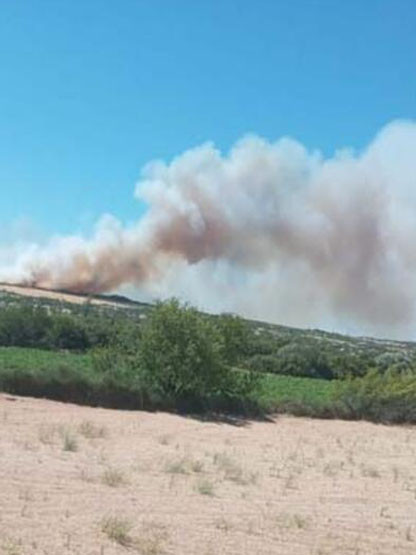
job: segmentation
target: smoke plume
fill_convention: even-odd
[[[358,332],[411,336],[416,326],[416,123],[401,121],[386,126],[362,153],[342,150],[329,160],[286,137],[273,144],[256,136],[243,137],[225,157],[210,143],[188,151],[167,164],[161,161],[152,162],[144,168],[134,195],[148,204],[147,212],[135,225],[127,228],[111,216],[103,216],[91,239],[74,236],[52,238],[47,246],[27,245],[20,249],[13,262],[0,267],[0,280],[54,289],[94,293],[133,288],[137,295],[163,296],[177,294],[210,310],[231,310],[251,316],[297,325],[320,326]]]

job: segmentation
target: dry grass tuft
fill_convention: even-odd
[[[132,547],[134,544],[134,539],[130,536],[130,532],[133,527],[132,523],[130,521],[114,516],[110,516],[103,520],[101,526],[101,530],[109,539],[118,544],[124,547]]]
[[[78,430],[81,435],[87,439],[100,439],[108,437],[108,429],[104,426],[97,425],[93,421],[85,420],[79,425]]]
[[[239,485],[245,485],[252,484],[256,483],[258,476],[256,473],[251,473],[245,472],[241,465],[239,464],[225,453],[216,453],[213,460],[214,464],[223,472],[224,478],[226,480],[231,481]]]
[[[198,480],[196,484],[196,490],[202,495],[210,496],[214,496],[214,487],[213,483],[209,480],[205,478],[205,479]]]
[[[380,472],[375,467],[367,465],[362,465],[361,468],[361,472],[362,476],[366,477],[375,478],[380,478]]]
[[[168,534],[165,526],[156,522],[152,521],[143,524],[140,531],[140,536],[135,541],[135,545],[141,555],[161,555],[164,551],[164,545],[168,538]]]
[[[41,425],[38,431],[38,438],[41,443],[45,445],[51,445],[54,443],[58,430],[56,426],[52,425],[43,425],[45,424]]]
[[[2,553],[5,555],[23,555],[22,546],[20,541],[10,540],[12,539],[6,539],[4,543],[1,546]]]
[[[102,482],[106,485],[113,488],[122,486],[128,483],[127,477],[123,471],[119,469],[113,468],[107,468],[104,472],[102,476]]]
[[[78,451],[78,447],[79,448],[77,439],[75,435],[69,431],[65,431],[63,435],[63,450],[65,451],[74,452]]]
[[[294,529],[292,528],[299,529],[306,529],[310,527],[310,519],[302,515],[296,514],[289,514],[284,512],[279,514],[276,518],[277,523],[279,528]]]
[[[165,446],[170,444],[172,440],[172,436],[168,434],[162,434],[158,439],[158,440],[160,444]]]

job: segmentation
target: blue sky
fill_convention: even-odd
[[[384,124],[396,118],[416,118],[416,3],[412,0],[351,0],[347,2],[336,0],[256,0],[135,0],[110,1],[106,0],[5,0],[0,7],[0,166],[0,230],[6,239],[20,228],[42,234],[88,231],[101,213],[110,212],[125,222],[134,221],[143,209],[132,196],[142,165],[154,158],[168,159],[205,141],[213,141],[225,151],[241,136],[251,131],[272,140],[287,134],[303,142],[309,148],[319,148],[328,155],[341,146],[363,147]]]

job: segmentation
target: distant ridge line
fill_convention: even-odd
[[[151,307],[151,303],[133,300],[126,296],[118,294],[94,294],[83,292],[76,292],[62,288],[56,289],[42,287],[28,284],[24,285],[20,283],[0,282],[0,287],[11,287],[24,290],[28,290],[31,289],[35,291],[47,292],[61,294],[88,299],[105,301],[113,303],[128,305],[141,306],[145,305]]]

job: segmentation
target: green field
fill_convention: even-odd
[[[59,368],[61,366],[69,366],[76,371],[88,371],[91,365],[91,356],[88,354],[78,354],[66,352],[47,351],[39,349],[15,347],[0,347],[0,373],[9,370],[32,371],[36,372]]]
[[[0,347],[0,389],[10,393],[64,399],[69,401],[96,404],[101,404],[99,397],[104,391],[108,392],[108,385],[104,376],[97,373],[93,366],[91,354],[78,354],[17,347]],[[312,412],[324,413],[331,402],[331,395],[334,389],[334,382],[325,380],[274,375],[263,375],[260,380],[260,387],[254,398],[265,411],[272,412],[285,410],[305,414]],[[129,403],[135,404],[130,397],[136,393],[133,388],[128,396]],[[113,402],[118,406],[116,397]],[[130,389],[127,384],[126,389]]]

